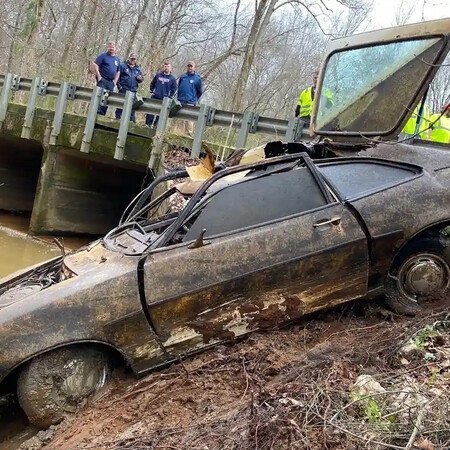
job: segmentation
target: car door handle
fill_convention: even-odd
[[[341,222],[341,217],[333,217],[330,219],[323,219],[320,221],[316,222],[313,226],[315,228],[330,224],[333,225],[339,225]]]

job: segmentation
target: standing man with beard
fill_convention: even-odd
[[[120,68],[120,74],[118,84],[119,93],[125,94],[127,91],[131,91],[136,95],[140,83],[144,80],[143,73],[140,67],[136,64],[137,58],[136,53],[130,53],[129,57],[127,62],[121,63]],[[115,114],[116,119],[121,119],[123,110],[121,108],[117,108]],[[133,108],[130,119],[134,124],[136,122],[135,115],[135,111]]]
[[[119,78],[120,72],[120,60],[116,53],[116,43],[111,41],[107,45],[107,52],[100,54],[93,63],[93,68],[96,78],[98,86],[113,92]],[[99,105],[97,113],[101,115],[106,115],[107,109],[109,107]]]
[[[163,65],[163,70],[157,73],[156,74],[150,84],[150,88],[151,98],[162,100],[165,97],[171,97],[175,94],[177,87],[176,79],[174,75],[171,74],[172,68],[171,63],[166,61]],[[146,114],[146,125],[152,127],[157,127],[159,116],[155,116],[151,114]]]

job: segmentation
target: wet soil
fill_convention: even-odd
[[[419,384],[431,388],[426,383],[430,376],[429,364],[423,360],[412,361],[403,367],[397,350],[425,324],[449,320],[450,312],[445,308],[413,318],[400,317],[386,310],[382,301],[352,304],[315,314],[281,329],[255,334],[234,345],[223,345],[136,381],[128,371],[117,370],[108,388],[96,400],[56,427],[45,447],[49,449],[221,449],[336,449],[383,448],[367,441],[375,438],[378,427],[367,439],[363,431],[351,434],[359,426],[374,426],[364,419],[348,425],[340,425],[345,431],[327,426],[331,418],[343,408],[348,411],[347,420],[354,421],[355,409],[346,408],[353,383],[360,374],[373,374],[382,384],[410,383],[413,375]],[[404,425],[398,424],[398,438],[390,434],[386,441],[405,447],[415,420],[411,419]],[[442,434],[427,434],[437,442],[445,442],[446,434],[450,445],[450,425],[441,422]],[[444,381],[437,385],[443,392],[450,387],[450,383]],[[25,448],[41,448],[38,439]],[[437,375],[444,380],[448,367]],[[430,424],[440,421],[434,417]],[[446,448],[437,446],[421,448]]]

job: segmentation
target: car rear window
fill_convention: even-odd
[[[378,191],[390,186],[400,183],[417,175],[418,171],[411,168],[385,164],[376,162],[349,162],[324,165],[317,167],[322,174],[338,192],[342,198],[347,199]]]
[[[307,211],[317,208],[326,204],[324,196],[310,172],[306,167],[256,178],[226,187],[214,195],[201,211],[185,236],[184,241],[193,240],[198,236],[202,229],[206,229],[205,236],[212,236],[264,223]]]

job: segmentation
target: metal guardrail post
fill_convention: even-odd
[[[61,130],[63,119],[66,107],[67,100],[69,88],[69,82],[62,82],[60,88],[60,89],[55,108],[55,112],[53,121],[52,125],[52,129],[49,141],[49,145],[56,145],[56,141],[59,134]]]
[[[245,148],[248,135],[248,133],[254,133],[256,132],[259,116],[259,115],[251,111],[246,111],[243,115],[240,129],[238,139],[236,144],[236,148]]]
[[[133,103],[136,94],[128,90],[125,95],[125,100],[121,118],[120,127],[118,133],[117,141],[114,155],[114,159],[123,160],[125,148],[129,126]]]
[[[159,114],[159,119],[155,135],[153,139],[153,146],[148,166],[156,175],[159,168],[160,163],[163,149],[163,136],[165,132],[167,126],[170,110],[173,100],[169,97],[164,97]]]
[[[205,129],[209,122],[211,122],[211,111],[214,109],[209,106],[205,104],[201,104],[200,106],[198,118],[196,125],[191,155],[196,158],[198,158],[200,154],[202,146],[203,137]]]
[[[287,143],[288,142],[298,142],[303,139],[302,138],[302,134],[305,123],[304,121],[299,118],[301,117],[297,117],[289,120],[288,126],[285,137]]]
[[[41,84],[41,77],[37,77],[33,79],[27,104],[23,126],[21,134],[21,138],[30,139],[31,135],[31,129],[33,121],[36,108],[36,103],[39,91]]]
[[[89,106],[86,120],[85,129],[83,135],[80,151],[85,153],[89,153],[97,116],[97,111],[101,100],[104,96],[104,91],[107,91],[100,87],[96,87],[92,93],[91,100]]]
[[[9,98],[10,95],[12,82],[13,78],[13,74],[12,73],[8,73],[5,78],[3,85],[2,93],[0,101],[0,129],[1,129],[6,118],[7,111]]]

